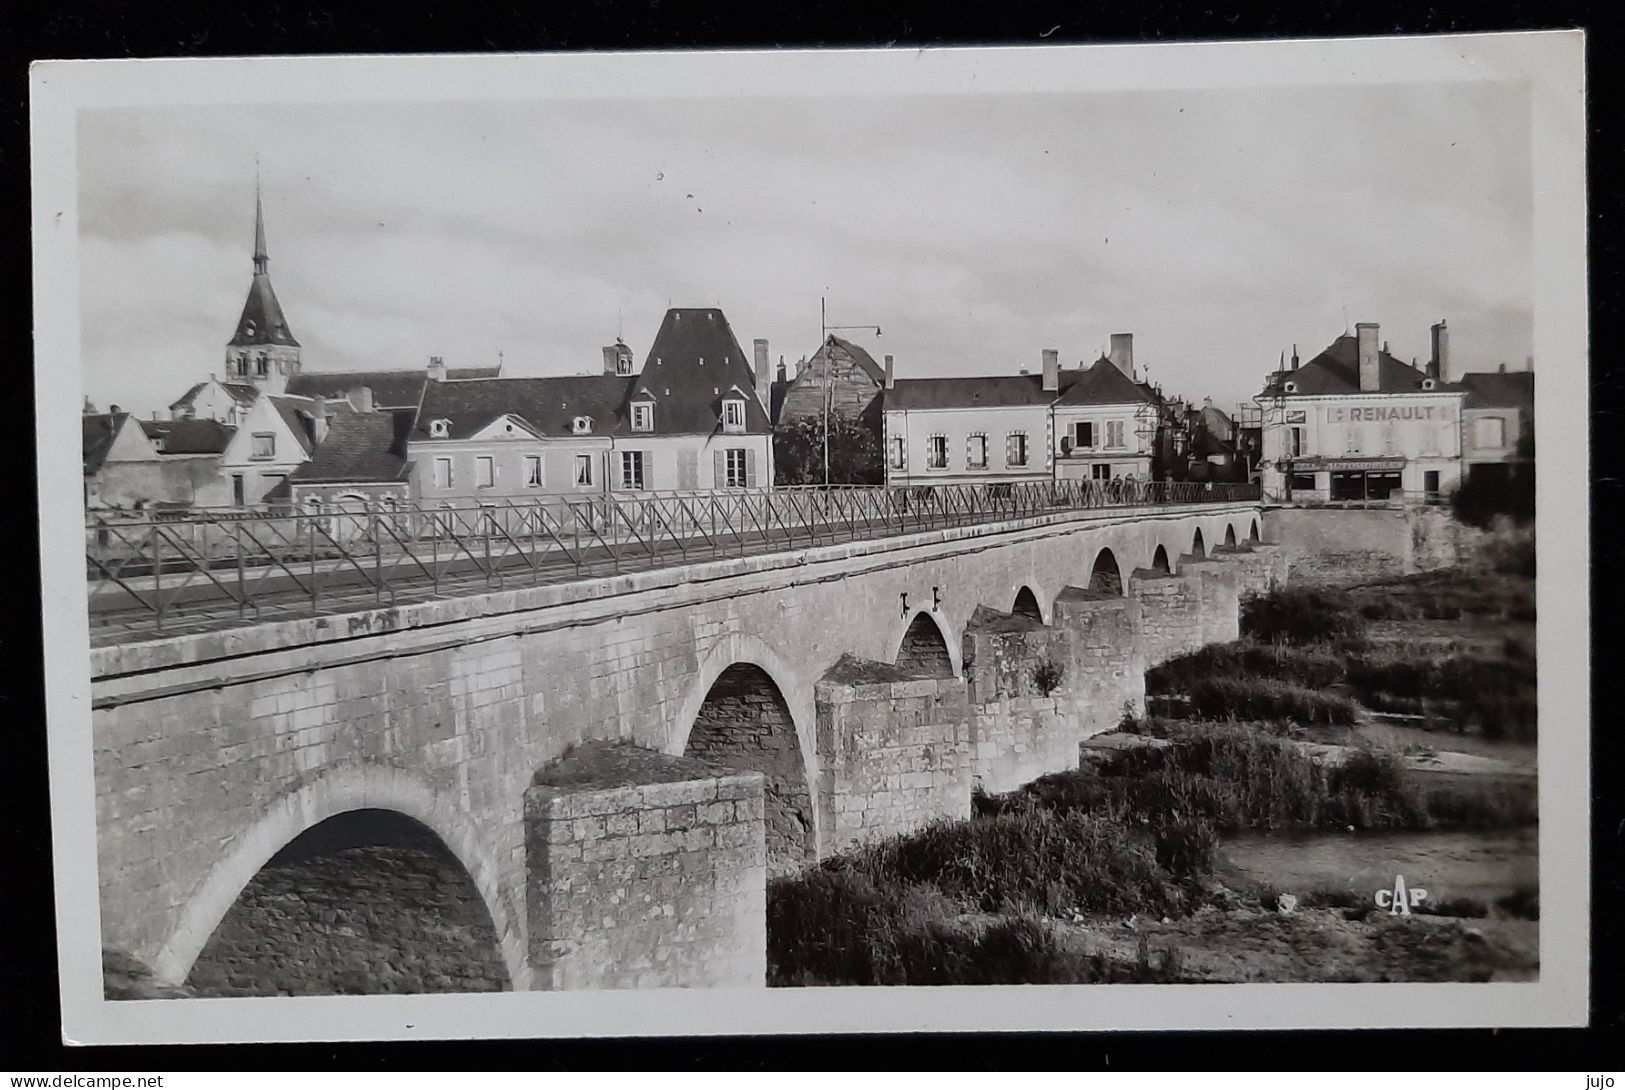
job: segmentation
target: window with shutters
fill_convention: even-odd
[[[1094,444],[1094,427],[1092,421],[1075,421],[1072,428],[1073,448],[1092,448]]]
[[[745,401],[737,399],[728,399],[723,402],[723,421],[725,433],[739,433],[745,431]]]
[[[725,487],[732,488],[744,488],[748,486],[748,480],[746,450],[742,448],[733,448],[725,451]]]
[[[524,456],[524,479],[526,487],[537,488],[543,486],[542,457],[537,454],[529,454]]]
[[[434,477],[436,487],[440,489],[448,489],[452,486],[453,480],[452,459],[448,457],[437,457],[434,461]]]
[[[1098,463],[1091,466],[1091,479],[1099,481],[1108,481],[1112,479],[1111,465],[1104,463]]]
[[[1006,466],[1011,467],[1025,467],[1028,463],[1028,438],[1026,432],[1014,432],[1007,435],[1006,458]]]
[[[1350,424],[1344,426],[1344,454],[1359,454],[1362,448],[1360,430],[1358,425]]]
[[[891,468],[899,470],[905,468],[906,461],[905,454],[905,440],[900,437],[892,439]]]
[[[987,438],[985,434],[974,434],[968,437],[967,448],[967,468],[972,469],[988,469],[988,461]]]
[[[1125,446],[1124,436],[1125,432],[1124,420],[1111,420],[1106,423],[1106,444],[1108,448],[1120,449]]]
[[[946,469],[948,464],[948,441],[945,435],[933,435],[928,438],[927,450],[928,454],[927,469]]]
[[[632,431],[637,432],[648,432],[653,430],[653,422],[654,404],[647,402],[641,402],[631,405],[632,419]]]
[[[645,451],[621,451],[620,455],[621,463],[621,488],[629,490],[641,490],[645,488]]]
[[[495,471],[494,458],[490,456],[477,456],[475,460],[476,478],[476,488],[492,488],[495,484]]]
[[[1302,456],[1303,450],[1304,428],[1300,427],[1288,427],[1286,435],[1286,447],[1284,457],[1289,458],[1297,458]]]
[[[593,457],[588,454],[579,454],[574,456],[574,484],[579,487],[591,486],[593,482]]]

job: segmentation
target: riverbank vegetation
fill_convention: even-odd
[[[1230,889],[1218,878],[1224,838],[1244,834],[1509,829],[1537,821],[1532,780],[1495,776],[1425,774],[1405,749],[1370,745],[1353,732],[1374,713],[1419,708],[1418,725],[1533,742],[1534,696],[1532,558],[1512,551],[1478,570],[1435,574],[1347,591],[1284,589],[1246,604],[1242,639],[1165,662],[1146,676],[1152,715],[1126,714],[1118,732],[1133,736],[1071,771],[1046,776],[1005,795],[975,797],[970,819],[945,821],[829,860],[800,875],[774,880],[768,890],[769,978],[773,985],[1153,982],[1250,979],[1387,980],[1513,979],[1534,971],[1539,894],[1530,886],[1493,899],[1456,896],[1426,906],[1416,927],[1398,923],[1350,890]],[[1495,637],[1415,644],[1400,627],[1411,621],[1490,627]]]

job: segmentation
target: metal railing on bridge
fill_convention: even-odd
[[[253,510],[225,509],[149,512],[94,511],[87,517],[86,554],[91,622],[127,632],[174,631],[271,616],[306,616],[520,584],[559,582],[715,559],[1087,509],[1256,500],[1257,485],[1115,480],[903,487],[792,487],[704,492],[655,492],[441,504],[373,502]]]

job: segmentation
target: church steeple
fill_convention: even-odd
[[[263,210],[258,173],[256,173],[255,230],[255,247],[253,257],[254,272],[256,276],[267,274],[268,256],[265,234]]]
[[[281,393],[300,368],[300,345],[292,334],[270,281],[261,189],[256,169],[255,212],[255,232],[252,281],[234,335],[228,343],[226,367],[229,382],[248,383],[271,393]]]

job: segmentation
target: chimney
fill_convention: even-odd
[[[1507,366],[1503,361],[1499,366],[1498,371],[1503,374],[1507,372]]]
[[[1296,343],[1294,343],[1291,361],[1291,369],[1295,371],[1299,368],[1300,359]]]
[[[109,404],[109,414],[118,414],[122,411],[120,406],[117,404]]]
[[[1429,377],[1439,381],[1445,381],[1448,374],[1448,332],[1446,322],[1442,320],[1431,327],[1432,339],[1432,355],[1426,372]]]
[[[327,432],[328,422],[327,402],[325,396],[317,395],[312,399],[313,403],[311,411],[312,421],[312,441],[318,445],[324,441]]]
[[[889,390],[895,388],[894,358],[890,353],[884,356],[884,388]]]
[[[619,353],[616,345],[602,347],[603,373],[607,375],[616,375]]]
[[[369,413],[374,411],[373,393],[370,387],[364,386],[359,386],[349,391],[347,398],[355,411]]]
[[[1377,391],[1380,387],[1380,378],[1378,348],[1378,323],[1356,323],[1359,387],[1361,391]]]
[[[777,370],[777,380],[778,384],[783,385],[787,384],[787,369],[783,355],[781,354]]]
[[[765,410],[771,413],[771,400],[772,374],[769,362],[769,342],[763,338],[755,338],[754,343],[754,376],[758,398]]]
[[[84,399],[82,414],[92,415],[96,414],[97,410],[91,398],[87,396]]]
[[[430,380],[438,382],[445,381],[447,373],[443,358],[439,356],[430,356],[427,372]]]
[[[1131,333],[1115,333],[1110,335],[1110,349],[1108,358],[1119,371],[1131,380],[1135,379]]]

